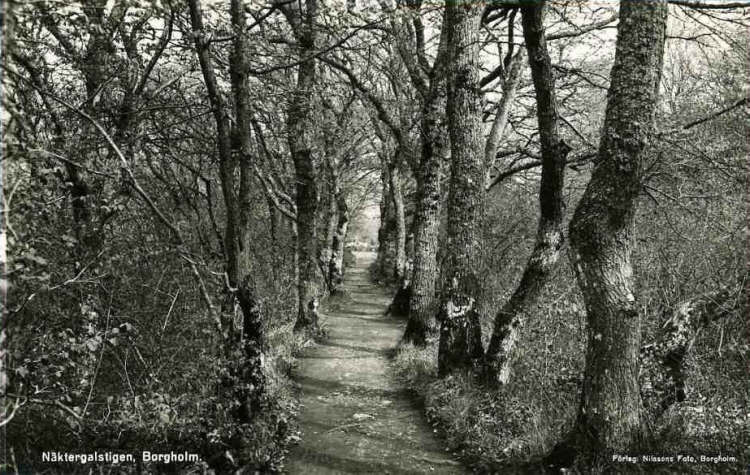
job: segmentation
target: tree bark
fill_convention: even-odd
[[[242,0],[231,0],[231,11],[232,25],[235,32],[234,46],[230,63],[230,75],[235,105],[236,127],[235,132],[239,148],[240,183],[237,193],[238,208],[236,239],[239,254],[236,256],[238,269],[236,296],[242,313],[241,357],[238,363],[237,399],[241,403],[238,412],[238,421],[248,423],[261,409],[261,401],[265,388],[265,376],[263,372],[263,354],[265,350],[265,337],[262,315],[256,292],[251,283],[252,266],[249,246],[250,236],[250,211],[253,206],[251,192],[252,175],[251,164],[252,158],[250,93],[249,86],[248,43],[247,36],[242,33],[246,27],[246,13]]]
[[[502,97],[498,105],[494,121],[485,145],[485,156],[486,182],[487,188],[491,184],[492,180],[490,175],[494,167],[499,146],[504,136],[507,127],[508,119],[521,77],[523,61],[525,54],[522,48],[512,59],[506,76],[505,76],[502,88]]]
[[[421,113],[421,154],[419,166],[415,174],[417,186],[417,201],[415,209],[414,257],[409,296],[408,320],[403,340],[418,346],[425,346],[428,337],[437,331],[434,319],[437,308],[435,291],[438,277],[437,250],[440,225],[441,201],[441,178],[449,146],[444,113],[446,94],[445,68],[447,49],[447,28],[442,29],[438,53],[429,78],[429,89]]]
[[[237,293],[239,304],[242,311],[243,332],[242,339],[242,360],[239,366],[239,380],[235,389],[236,397],[239,403],[238,414],[238,420],[242,423],[248,423],[261,409],[262,396],[265,389],[265,376],[263,372],[263,363],[265,347],[265,336],[263,327],[262,314],[256,293],[251,286],[251,280],[249,274],[243,282]]]
[[[331,152],[326,156],[329,175],[329,184],[331,213],[330,232],[329,254],[328,259],[325,263],[324,271],[331,296],[341,292],[343,283],[343,265],[344,249],[349,222],[349,211],[344,193],[341,187],[339,172],[339,159],[332,155],[334,146],[332,141],[326,148]],[[341,125],[338,119],[337,124]]]
[[[537,114],[542,156],[542,171],[539,194],[540,216],[535,246],[527,263],[520,282],[511,297],[496,315],[493,332],[486,355],[488,377],[491,382],[505,384],[509,380],[511,355],[521,328],[539,299],[559,258],[564,239],[562,225],[564,205],[562,196],[566,158],[571,148],[561,139],[558,128],[558,117],[555,93],[554,75],[546,43],[543,23],[545,3],[521,7],[523,29],[537,102]]]
[[[318,323],[317,307],[320,290],[318,279],[316,225],[317,191],[315,181],[315,173],[310,149],[297,150],[292,153],[295,164],[297,219],[297,241],[299,276],[298,289],[298,316],[295,325],[295,332],[304,330],[317,331]]]
[[[272,261],[272,269],[274,281],[278,281],[280,277],[280,269],[284,261],[282,256],[286,254],[283,249],[280,254],[279,248],[281,245],[282,249],[286,244],[286,242],[282,243],[280,242],[279,223],[279,213],[271,197],[267,195],[266,198],[266,203],[268,208],[269,226],[270,249]]]
[[[217,127],[220,175],[226,213],[224,236],[227,284],[227,295],[221,318],[221,329],[224,340],[224,351],[232,366],[234,397],[238,403],[236,417],[240,423],[247,423],[259,409],[265,382],[262,366],[264,338],[261,315],[255,294],[250,285],[249,231],[250,227],[248,211],[251,205],[251,132],[246,35],[235,35],[230,65],[231,88],[234,98],[236,124],[233,130],[229,119],[230,107],[221,94],[210,55],[209,44],[203,37],[203,17],[199,0],[191,0],[189,4],[192,28],[196,32],[195,45]],[[246,22],[245,11],[241,0],[231,0],[230,8],[232,24],[234,31],[243,31]],[[243,317],[242,331],[238,332],[234,327],[235,302],[239,304]],[[240,350],[239,360],[235,361],[237,349]],[[236,172],[239,167],[239,184],[236,179]],[[238,154],[232,153],[235,146]]]
[[[395,265],[395,214],[390,185],[390,172],[386,159],[381,157],[381,189],[380,214],[380,223],[378,231],[378,250],[375,270],[378,277],[387,279],[391,275]]]
[[[201,4],[199,0],[191,0],[189,3],[192,28],[195,32],[194,41],[209,100],[216,125],[219,160],[219,170],[222,192],[225,206],[226,218],[224,233],[225,262],[228,285],[227,294],[221,313],[221,332],[225,341],[233,341],[233,325],[234,299],[231,289],[236,289],[240,282],[240,243],[238,234],[239,224],[239,212],[235,174],[237,162],[232,153],[231,126],[228,107],[220,91],[209,50],[210,45],[205,36]]]
[[[336,195],[336,199],[338,220],[332,246],[332,255],[329,266],[329,279],[331,283],[331,294],[339,293],[343,287],[344,259],[345,243],[348,230],[349,220],[349,211],[344,194],[337,185]]]
[[[398,147],[393,161],[389,166],[389,184],[391,199],[393,200],[395,224],[395,260],[393,270],[393,276],[396,282],[402,282],[405,277],[406,255],[406,232],[405,211],[400,168],[400,164],[402,159],[400,149]]]
[[[296,185],[297,227],[297,242],[299,275],[298,286],[298,315],[294,331],[318,331],[318,318],[317,309],[320,290],[317,248],[316,224],[318,200],[315,165],[309,141],[310,117],[312,110],[312,96],[316,75],[316,64],[312,54],[315,49],[316,36],[317,0],[306,0],[305,11],[301,11],[301,4],[286,4],[281,7],[294,31],[299,47],[299,58],[305,58],[300,64],[297,71],[297,81],[287,113],[287,130],[289,147],[295,169]]]
[[[451,172],[448,209],[446,264],[442,277],[441,305],[436,318],[441,324],[438,360],[438,373],[444,375],[456,370],[475,367],[483,352],[477,304],[480,297],[481,287],[478,274],[484,192],[484,168],[481,88],[479,83],[480,63],[479,54],[481,41],[479,33],[482,6],[475,2],[461,2],[457,0],[446,0],[444,28],[448,28],[449,61],[447,68],[447,114],[451,148]]]
[[[334,294],[333,283],[329,272],[334,250],[334,241],[339,219],[336,194],[337,178],[337,172],[333,169],[336,165],[326,150],[325,166],[328,177],[326,181],[326,197],[325,195],[326,206],[322,207],[323,223],[321,228],[323,232],[323,238],[319,250],[319,262],[324,278],[327,289],[330,294]]]
[[[579,412],[573,434],[579,449],[593,452],[597,457],[608,451],[624,453],[641,442],[645,434],[642,402],[637,379],[641,335],[637,303],[634,291],[631,255],[634,244],[634,220],[643,172],[644,152],[652,132],[663,59],[667,13],[666,0],[626,0],[621,3],[615,60],[612,72],[604,125],[596,166],[570,225],[570,234],[574,267],[587,309],[588,338],[583,387]]]

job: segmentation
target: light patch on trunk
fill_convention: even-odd
[[[546,248],[545,252],[542,252],[540,256],[540,265],[546,268],[553,266],[557,262],[559,255],[559,248],[561,244],[561,240],[562,234],[557,231],[549,231],[544,233],[542,242],[546,243],[548,247]]]
[[[455,305],[453,301],[449,300],[446,305],[446,315],[448,319],[453,319],[464,315],[472,309],[474,302],[474,298],[469,298],[467,305]]]
[[[502,384],[504,385],[508,383],[510,376],[510,365],[507,363],[505,363],[499,372],[498,377],[498,381]]]

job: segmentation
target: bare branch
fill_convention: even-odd
[[[166,48],[171,38],[172,34],[174,18],[175,15],[174,10],[172,10],[166,24],[164,31],[156,49],[149,62],[142,76],[140,81],[135,90],[135,96],[137,97],[141,95],[150,76],[153,69]]]
[[[728,2],[707,0],[668,0],[669,4],[692,8],[693,9],[727,9],[750,8],[750,1],[732,1]]]
[[[383,123],[387,125],[393,134],[397,142],[401,145],[406,145],[401,130],[394,120],[390,115],[380,99],[375,96],[357,77],[348,67],[329,58],[321,57],[320,60],[337,70],[345,74],[354,88],[362,93],[365,97],[372,105],[376,110],[378,117]]]
[[[485,187],[487,191],[488,191],[508,178],[520,172],[540,167],[542,166],[542,161],[540,159],[513,167],[503,172],[499,173],[493,178],[491,183]],[[596,157],[596,153],[589,153],[570,159],[566,160],[566,165],[568,166],[580,164]]]
[[[550,34],[545,37],[547,41],[551,41],[566,38],[579,36],[592,31],[606,28],[619,19],[619,13],[615,12],[610,16],[600,21],[583,26]]]
[[[750,105],[750,96],[743,98],[724,108],[714,112],[706,116],[688,123],[679,127],[660,132],[657,136],[661,137],[669,134],[683,132],[701,124],[708,122],[717,118],[726,113],[730,112],[738,107]]]

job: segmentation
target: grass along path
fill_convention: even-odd
[[[302,441],[289,454],[286,471],[293,474],[372,473],[387,474],[414,473],[433,473],[448,474],[467,473],[465,469],[446,452],[403,387],[389,371],[387,353],[395,347],[403,333],[404,321],[382,316],[391,299],[388,293],[369,282],[368,267],[375,257],[374,253],[359,252],[356,266],[347,270],[345,288],[350,297],[339,306],[324,312],[322,320],[328,333],[328,339],[304,351],[293,377],[301,387],[301,417]]]

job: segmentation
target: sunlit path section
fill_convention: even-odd
[[[403,332],[404,322],[383,316],[390,299],[388,294],[369,282],[367,269],[376,257],[374,253],[359,252],[356,266],[347,270],[344,287],[352,298],[335,310],[325,313],[323,321],[329,335],[325,341],[305,352],[294,375],[302,390],[301,401],[303,406],[300,421],[303,432],[301,444],[293,449],[285,466],[289,474],[372,473],[386,474],[411,473],[466,473],[459,463],[450,458],[404,390],[389,374],[386,353],[396,345]]]

